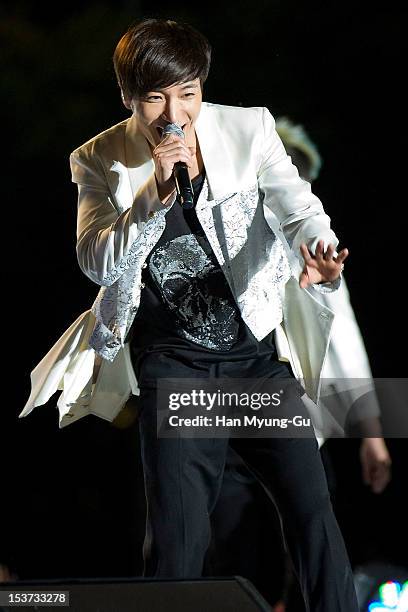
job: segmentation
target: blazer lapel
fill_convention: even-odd
[[[203,102],[201,108],[200,113],[197,119],[195,128],[203,159],[209,188],[209,199],[216,200],[222,199],[232,192],[237,183],[237,179],[228,147],[226,145],[223,134],[217,121],[216,115],[211,104]]]

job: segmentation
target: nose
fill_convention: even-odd
[[[162,116],[164,120],[170,123],[178,123],[181,121],[181,117],[180,108],[177,100],[173,99],[166,100],[166,105]]]

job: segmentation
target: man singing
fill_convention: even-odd
[[[157,436],[157,380],[164,378],[224,378],[300,379],[310,399],[318,401],[318,381],[327,348],[333,314],[306,291],[311,284],[321,292],[336,290],[347,250],[335,251],[338,242],[321,204],[291,162],[275,130],[275,121],[266,108],[237,108],[202,102],[203,86],[209,72],[211,48],[204,36],[188,25],[151,18],[131,27],[121,38],[114,53],[114,65],[124,104],[132,113],[131,117],[103,132],[74,151],[71,156],[72,177],[79,190],[77,238],[78,263],[85,275],[102,287],[93,308],[88,350],[103,361],[92,394],[93,403],[101,386],[113,398],[114,376],[106,377],[107,368],[127,354],[129,387],[140,396],[140,433],[148,512],[144,554],[146,575],[180,578],[201,576],[210,537],[210,516],[220,489],[228,444],[227,438],[166,438]],[[235,439],[231,442],[247,465],[273,494],[281,516],[284,540],[290,554],[308,610],[315,612],[353,612],[358,610],[350,564],[333,510],[315,437]],[[194,207],[186,209],[174,180],[175,163],[186,164],[194,195]],[[264,219],[264,205],[277,216],[287,243],[278,239]],[[290,398],[299,414],[306,412],[299,393]],[[183,131],[166,133],[168,124],[175,124]],[[78,398],[87,378],[82,372]]]

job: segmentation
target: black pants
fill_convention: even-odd
[[[216,504],[222,482],[228,443],[238,452],[247,466],[262,482],[273,496],[281,517],[284,541],[293,562],[308,612],[358,612],[358,607],[353,582],[353,577],[344,542],[334,515],[316,438],[252,438],[227,440],[222,438],[158,438],[156,432],[156,390],[141,387],[140,437],[147,503],[147,526],[144,546],[145,576],[184,578],[194,578],[202,575],[205,556],[211,540],[210,515]],[[301,399],[294,396],[293,401],[299,403],[295,412],[307,416]]]

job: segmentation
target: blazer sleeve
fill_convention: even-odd
[[[330,218],[324,211],[322,204],[318,197],[312,193],[310,184],[302,179],[287,153],[281,140],[275,129],[275,122],[268,109],[263,108],[262,125],[263,126],[260,164],[258,170],[258,185],[263,198],[263,203],[277,218],[284,236],[296,256],[303,262],[299,249],[301,243],[305,242],[313,254],[319,240],[324,239],[325,249],[330,242],[336,247],[339,242],[335,234],[330,228]]]
[[[127,268],[127,257],[135,242],[141,238],[146,225],[157,210],[162,210],[164,206],[159,198],[154,174],[140,187],[130,208],[119,214],[115,207],[102,164],[97,155],[77,150],[70,155],[70,162],[73,182],[78,185],[77,238],[76,250],[79,266],[85,275],[98,285],[105,286],[112,285],[123,273]]]

